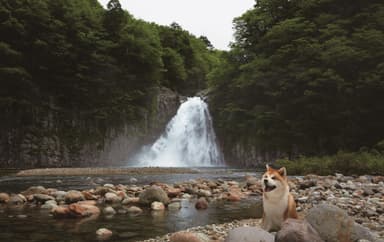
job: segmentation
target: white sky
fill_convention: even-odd
[[[233,41],[233,29],[232,20],[241,15],[247,10],[253,7],[255,0],[120,0],[122,7],[132,14],[136,18],[142,19],[149,22],[154,22],[161,25],[168,25],[174,22],[178,23],[181,27],[198,37],[202,34],[208,38],[215,48],[223,50],[229,50],[228,44]],[[99,0],[105,7],[109,0]]]

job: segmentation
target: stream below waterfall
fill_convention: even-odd
[[[163,213],[155,213],[149,209],[144,208],[142,214],[135,216],[124,213],[118,213],[111,217],[100,215],[97,219],[89,221],[78,219],[56,219],[52,217],[48,210],[40,209],[38,205],[13,206],[0,204],[0,241],[34,242],[47,241],[66,242],[73,241],[96,241],[95,231],[100,228],[107,228],[113,231],[113,237],[107,241],[134,241],[146,239],[195,226],[217,223],[223,223],[238,219],[252,218],[260,197],[256,196],[237,202],[227,202],[223,201],[211,202],[207,210],[195,210],[194,201],[182,200],[181,209],[176,211],[167,210]],[[246,175],[260,177],[261,173],[250,170],[246,170],[223,168],[199,168],[199,173],[193,174],[166,174],[129,176],[125,175],[101,176],[64,176],[60,177],[50,176],[40,176],[20,177],[12,175],[0,176],[0,192],[17,193],[27,189],[28,187],[41,185],[47,188],[55,188],[61,190],[80,190],[94,188],[97,184],[102,185],[107,183],[116,184],[149,184],[154,181],[170,184],[202,178],[215,180],[219,179],[243,182]],[[120,205],[115,207],[115,211],[119,211]]]

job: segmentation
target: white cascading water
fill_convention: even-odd
[[[206,103],[199,97],[191,97],[185,102],[181,104],[176,114],[168,124],[164,133],[157,140],[153,145],[144,147],[140,153],[134,157],[133,162],[136,166],[169,167],[196,167],[219,166],[224,166],[223,157],[216,142],[216,137],[212,125],[212,120]]]

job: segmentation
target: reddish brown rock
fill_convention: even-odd
[[[176,232],[178,233],[174,233],[170,238],[170,242],[207,242],[211,240],[205,235],[201,233],[185,232]]]
[[[207,200],[204,197],[200,197],[202,198],[199,198],[195,204],[195,208],[198,209],[206,209],[208,208],[208,204]]]
[[[0,193],[0,203],[8,203],[9,199],[10,201],[10,196],[6,193]]]

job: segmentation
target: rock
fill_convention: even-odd
[[[376,176],[372,177],[372,182],[376,184],[378,184],[380,182],[384,182],[384,176]]]
[[[76,203],[76,202],[85,200],[85,199],[82,193],[78,191],[74,190],[72,190],[68,191],[65,195],[65,202],[69,204],[72,203]]]
[[[160,202],[154,201],[156,202],[152,202],[151,205],[151,209],[156,211],[165,210],[165,207],[163,203],[161,202]]]
[[[139,197],[139,201],[140,203],[148,205],[155,201],[162,202],[163,204],[167,204],[169,203],[169,199],[165,191],[159,187],[155,186],[151,186],[144,191],[140,193]]]
[[[228,236],[226,237],[225,242],[274,242],[274,236],[266,231],[260,228],[256,227],[239,227],[234,229],[233,229],[228,232]]]
[[[125,210],[129,213],[133,213],[135,214],[142,213],[143,211],[142,209],[136,206],[132,206],[130,207]]]
[[[114,208],[110,206],[108,206],[103,209],[103,214],[108,215],[112,215],[116,214],[116,212]]]
[[[179,188],[169,188],[167,191],[167,193],[168,197],[173,198],[179,196],[180,192],[181,194],[181,189]]]
[[[316,186],[317,184],[316,180],[309,179],[311,180],[305,180],[299,184],[299,189],[305,189]]]
[[[45,202],[41,207],[41,209],[49,209],[51,210],[57,207],[58,207],[57,202],[54,200],[49,200]]]
[[[85,199],[88,200],[97,200],[98,198],[99,197],[95,195],[88,191],[82,191],[82,193]]]
[[[51,196],[43,194],[35,194],[34,193],[33,198],[36,202],[42,203],[46,203],[44,202],[51,200],[55,200],[55,198]]]
[[[122,201],[123,206],[124,205],[131,204],[139,203],[139,197],[128,197],[126,198]]]
[[[197,196],[206,197],[211,197],[212,195],[211,191],[202,189],[201,189],[199,190],[198,190],[197,194],[199,195]]]
[[[26,190],[20,193],[23,194],[25,196],[29,195],[38,194],[48,194],[47,189],[46,191],[45,187],[41,186],[34,186],[30,187]]]
[[[98,187],[97,186],[94,192],[94,194],[98,195],[103,196],[107,193],[111,191],[112,191],[109,187],[101,186]]]
[[[112,235],[113,234],[112,231],[105,228],[101,228],[97,230],[96,233],[97,236],[99,240],[105,240],[109,239]]]
[[[233,202],[240,201],[241,199],[240,195],[237,193],[232,192],[228,193],[228,195],[226,199],[229,201]]]
[[[68,207],[66,206],[60,206],[56,207],[51,210],[51,214],[56,218],[63,218],[70,217],[70,211]]]
[[[108,203],[117,203],[121,202],[122,198],[116,194],[111,192],[109,192],[105,194],[105,201]]]
[[[129,179],[130,184],[131,183],[137,183],[138,181],[136,178],[132,177]]]
[[[207,200],[204,197],[200,197],[202,198],[199,198],[195,204],[195,208],[198,209],[206,209],[208,208],[208,204]]]
[[[320,237],[316,230],[305,220],[301,220],[288,218],[288,219],[283,222],[282,224],[282,228],[278,231],[276,235],[275,242],[324,242]]]
[[[68,192],[62,191],[57,191],[53,193],[52,192],[52,196],[56,198],[54,199],[58,202],[60,202],[65,201],[65,197],[67,193]]]
[[[9,199],[10,201],[10,196],[6,193],[0,193],[0,203],[8,203]]]
[[[328,242],[332,242],[355,241],[361,239],[365,239],[372,240],[374,237],[370,231],[359,225],[354,222],[352,218],[349,217],[345,211],[333,205],[324,204],[313,208],[309,210],[306,219],[317,231],[322,239]]]
[[[210,239],[206,235],[202,233],[188,232],[176,232],[178,233],[174,233],[169,239],[170,242],[210,242]]]
[[[21,194],[11,194],[10,198],[8,202],[8,203],[13,204],[23,204],[28,200]]]
[[[181,207],[181,203],[179,202],[173,202],[169,204],[168,207],[169,210],[179,210]]]
[[[376,236],[372,234],[372,232],[368,229],[359,224],[355,223],[354,224],[354,228],[352,232],[352,236],[351,237],[352,241],[362,240],[366,240],[374,242],[378,241],[378,237],[377,239]]]

